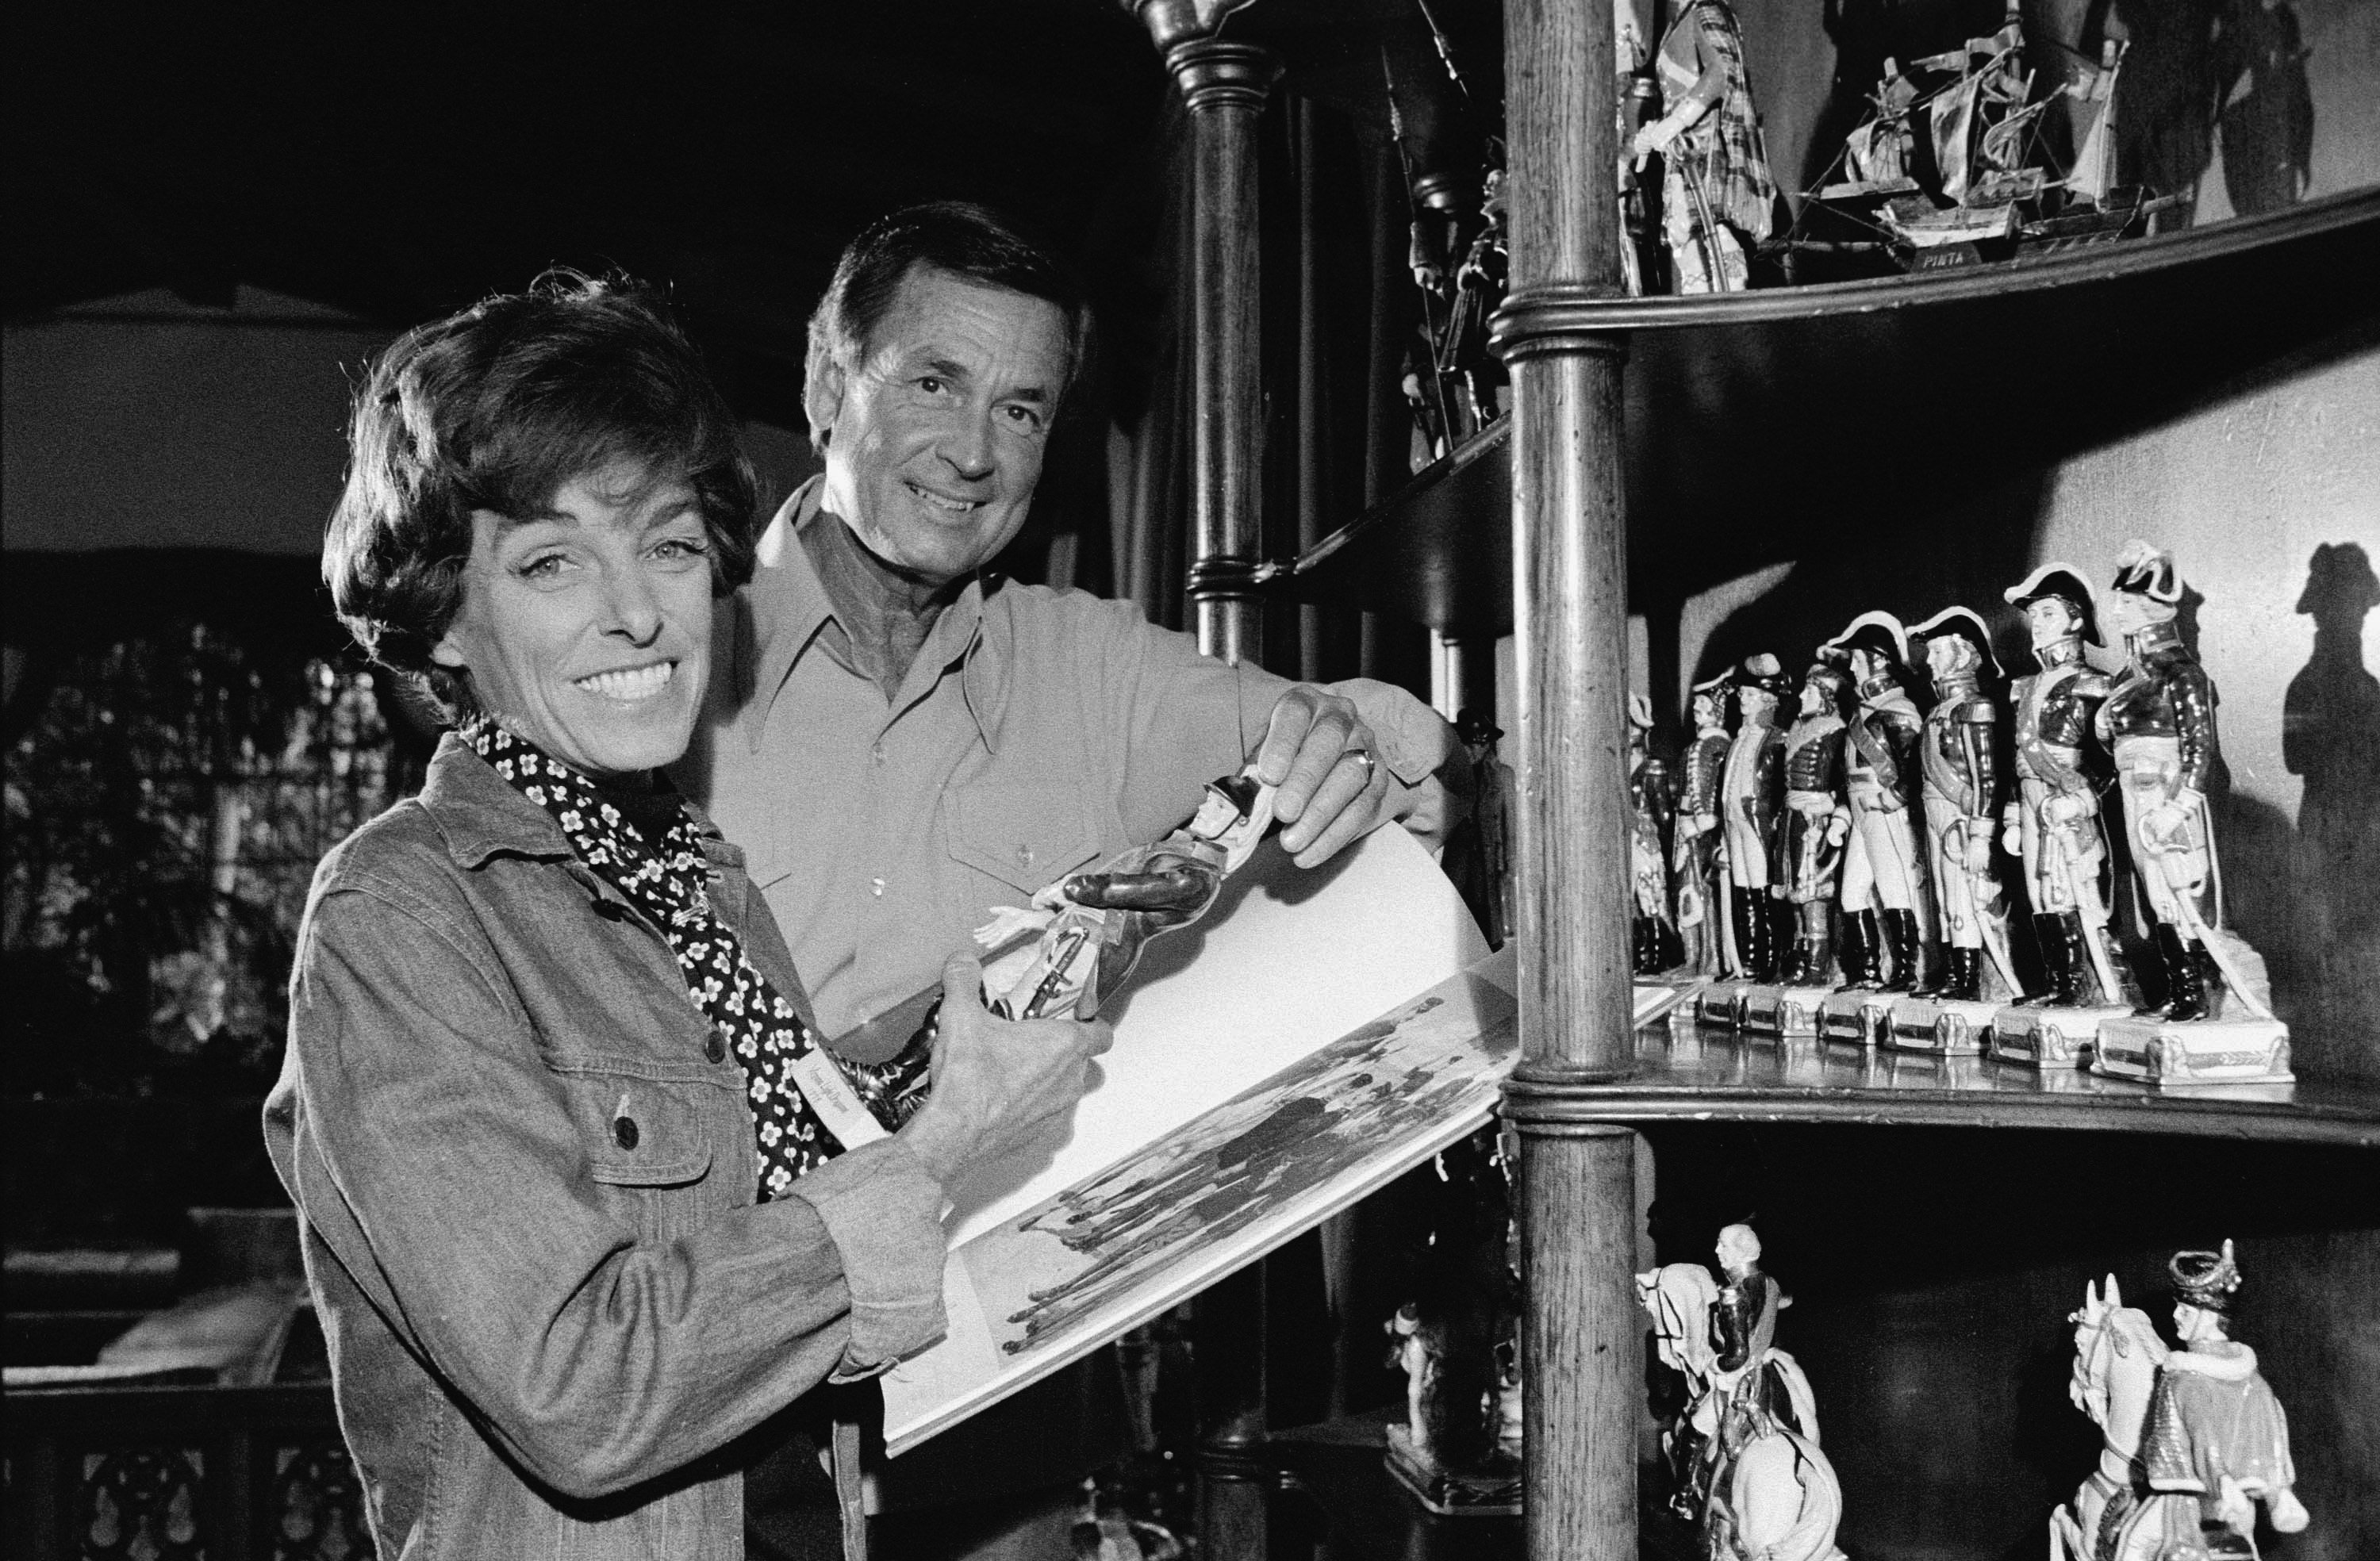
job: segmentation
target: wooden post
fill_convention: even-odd
[[[1126,0],[1162,53],[1190,110],[1194,212],[1191,240],[1194,296],[1193,519],[1187,588],[1199,650],[1234,664],[1261,656],[1262,608],[1249,587],[1261,552],[1261,429],[1257,122],[1281,62],[1264,47],[1215,37],[1221,20],[1249,0]],[[1212,1561],[1260,1561],[1266,1553],[1271,1472],[1261,1457],[1266,1432],[1266,1271],[1259,1266],[1212,1287],[1194,1303],[1196,1393],[1201,1434],[1198,1524],[1204,1555]]]
[[[1521,1218],[1527,1301],[1522,1344],[1526,1398],[1525,1543],[1532,1561],[1636,1555],[1635,1440],[1641,1336],[1633,1287],[1633,1161],[1630,1132],[1585,1120],[1578,1086],[1627,1072],[1633,1059],[1625,770],[1625,573],[1621,478],[1621,344],[1597,333],[1578,306],[1619,293],[1613,35],[1609,10],[1566,0],[1505,0],[1510,292],[1491,336],[1513,381],[1513,583],[1519,659],[1518,906],[1523,1055],[1505,1100],[1521,1135]]]
[[[1259,46],[1202,35],[1171,44],[1166,56],[1191,113],[1194,202],[1192,246],[1194,322],[1193,527],[1187,585],[1200,651],[1235,664],[1261,651],[1261,607],[1249,587],[1261,552],[1260,505],[1262,451],[1257,126],[1268,92],[1281,67],[1277,55]]]

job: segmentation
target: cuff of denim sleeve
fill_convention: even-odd
[[[941,1289],[947,1245],[941,1223],[945,1191],[899,1139],[885,1139],[847,1153],[803,1176],[792,1190],[814,1209],[840,1253],[851,1304],[848,1344],[831,1381],[848,1382],[879,1374],[941,1340],[947,1329]]]

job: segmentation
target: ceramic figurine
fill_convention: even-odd
[[[1725,1284],[1698,1265],[1676,1264],[1637,1276],[1640,1301],[1653,1317],[1658,1359],[1686,1378],[1686,1402],[1662,1438],[1673,1484],[1669,1505],[1700,1529],[1705,1554],[1718,1561],[1836,1561],[1842,1554],[1832,1542],[1841,1513],[1840,1486],[1820,1446],[1814,1395],[1797,1361],[1773,1343],[1777,1316],[1787,1299],[1759,1265],[1760,1243],[1749,1226],[1732,1225],[1720,1231],[1717,1248]]]
[[[2049,1524],[2051,1561],[2164,1561],[2168,1531],[2179,1515],[2182,1531],[2194,1533],[2194,1513],[2182,1512],[2184,1499],[2144,1490],[2136,1478],[2143,1428],[2161,1367],[2169,1353],[2145,1311],[2125,1306],[2116,1278],[2110,1273],[2102,1290],[2087,1286],[2084,1305],[2068,1319],[2076,1325],[2070,1397],[2101,1429],[2103,1444],[2098,1464],[2078,1489],[2071,1505],[2056,1508]]]
[[[1998,756],[2001,709],[1984,684],[1999,672],[1983,620],[1968,609],[1953,606],[1909,631],[1912,641],[1923,645],[1937,699],[1925,718],[1920,768],[1933,883],[1948,967],[1938,996],[1968,1002],[2021,996],[2008,941],[2006,897],[1994,869],[2001,781]]]
[[[1488,718],[1467,708],[1459,714],[1455,726],[1472,758],[1475,785],[1472,815],[1451,832],[1441,861],[1492,949],[1502,947],[1512,934],[1511,821],[1512,776],[1510,768],[1500,763],[1495,745],[1503,734]]]
[[[2222,926],[2219,879],[2206,789],[2217,754],[2214,686],[2181,636],[2176,621],[2184,587],[2170,554],[2135,539],[2122,552],[2106,605],[2106,624],[2124,638],[2127,665],[2095,717],[2095,731],[2113,755],[2138,889],[2165,973],[2166,999],[2136,1017],[2103,1023],[2095,1070],[2162,1084],[2290,1081],[2288,1031],[2271,1013],[2261,960],[2244,940]]]
[[[1201,807],[1187,823],[1154,843],[1120,852],[1088,873],[1069,876],[1035,895],[1031,909],[1006,908],[975,935],[986,955],[1014,947],[1029,932],[1038,938],[1020,974],[991,997],[989,1005],[999,1016],[1022,1020],[1063,1015],[1089,1020],[1127,978],[1150,938],[1194,924],[1213,905],[1225,877],[1242,866],[1271,827],[1274,788],[1257,781],[1253,765],[1244,774],[1209,782]]]
[[[1670,827],[1672,804],[1668,763],[1648,750],[1653,713],[1644,695],[1630,695],[1629,768],[1633,972],[1640,976],[1654,976],[1678,963],[1681,938],[1671,920],[1668,849],[1663,839]]]
[[[2255,1351],[2229,1337],[2229,1311],[2240,1280],[2230,1240],[2218,1252],[2182,1252],[2168,1265],[2178,1293],[2172,1318],[2180,1348],[2167,1355],[2148,1403],[2138,1455],[2150,1491],[2191,1497],[2198,1532],[2170,1536],[2175,1540],[2193,1539],[2209,1558],[2254,1557],[2255,1503],[2262,1502],[2273,1528],[2280,1533],[2298,1533],[2307,1526],[2310,1515],[2290,1489],[2295,1482],[2285,1412],[2257,1368]]]
[[[1790,1040],[1815,1037],[1822,1031],[1822,1002],[1831,990],[1836,897],[1849,822],[1842,790],[1842,763],[1850,678],[1839,663],[1823,659],[1803,676],[1796,720],[1785,736],[1782,757],[1784,805],[1777,829],[1772,876],[1779,908],[1792,919],[1791,940],[1779,962],[1778,986],[1755,986],[1743,996],[1741,1023],[1750,1033],[1777,1035]]]
[[[1383,1326],[1393,1341],[1390,1362],[1407,1373],[1406,1419],[1386,1427],[1385,1466],[1432,1511],[1452,1516],[1509,1516],[1520,1512],[1520,1392],[1517,1368],[1509,1376],[1500,1369],[1488,1391],[1462,1392],[1463,1373],[1449,1367],[1450,1354],[1455,1351],[1445,1323],[1426,1319],[1417,1306],[1408,1302]]]
[[[1637,131],[1630,146],[1639,164],[1654,153],[1663,157],[1662,228],[1672,263],[1675,293],[1734,292],[1747,287],[1749,254],[1772,231],[1777,193],[1765,151],[1738,21],[1725,0],[1694,0],[1682,7],[1656,52],[1654,66],[1665,109],[1661,118]]]
[[[1718,926],[1717,860],[1721,839],[1720,784],[1730,739],[1727,728],[1728,679],[1722,675],[1694,687],[1690,708],[1695,731],[1683,755],[1673,825],[1672,879],[1676,886],[1676,923],[1684,944],[1686,965],[1694,974],[1709,980],[1722,974],[1722,950]]]
[[[1847,731],[1846,785],[1852,825],[1842,876],[1841,901],[1846,915],[1859,919],[1864,963],[1856,984],[1876,990],[1905,992],[1918,985],[1932,917],[1923,852],[1918,756],[1923,720],[1907,689],[1907,636],[1900,622],[1888,612],[1870,611],[1856,618],[1831,644],[1849,653],[1859,701]]]
[[[1783,734],[1776,720],[1780,700],[1791,686],[1774,655],[1764,653],[1749,658],[1732,677],[1739,719],[1722,769],[1719,789],[1721,810],[1720,882],[1724,914],[1721,928],[1728,982],[1703,990],[1697,1010],[1706,1021],[1731,1024],[1739,1021],[1745,985],[1772,982],[1777,974],[1778,954],[1770,869],[1776,830],[1783,801]]]
[[[2095,598],[2082,574],[2069,563],[2043,564],[2003,596],[2023,612],[2037,672],[2016,682],[2012,690],[2015,792],[2003,805],[2003,847],[2018,857],[2047,989],[1995,1016],[1993,1051],[1999,1058],[2046,1066],[2070,1066],[2087,1061],[2103,1021],[2131,1012],[2132,983],[2123,954],[2110,933],[2107,878],[2109,856],[2099,799],[2113,774],[2093,737],[2093,721],[2113,685],[2091,662],[2088,651],[2096,635]]]
[[[1783,756],[1787,808],[1779,839],[1779,875],[1797,918],[1793,946],[1785,962],[1784,979],[1789,985],[1814,986],[1825,983],[1834,953],[1831,929],[1850,817],[1844,792],[1844,755],[1851,684],[1847,672],[1834,662],[1819,661],[1803,675],[1799,717],[1787,734]]]

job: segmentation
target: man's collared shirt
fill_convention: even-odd
[[[1150,625],[1133,604],[991,578],[971,581],[940,617],[893,698],[853,669],[843,627],[796,532],[807,525],[841,523],[819,509],[815,479],[789,499],[763,534],[752,584],[719,604],[707,719],[675,779],[740,846],[783,932],[824,1034],[836,1036],[930,986],[997,905],[1022,905],[1040,888],[1127,846],[1158,839],[1195,812],[1208,780],[1238,771],[1257,747],[1288,680],[1200,656],[1189,636]],[[1358,703],[1395,782],[1421,785],[1451,749],[1449,730],[1435,713],[1391,685],[1357,680],[1330,686]]]

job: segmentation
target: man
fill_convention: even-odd
[[[1087,312],[1075,279],[990,212],[956,202],[895,212],[855,238],[812,321],[805,404],[827,470],[790,497],[763,535],[753,583],[722,606],[723,665],[706,734],[677,778],[749,854],[829,1035],[838,1035],[921,991],[998,904],[1015,904],[1073,869],[1159,836],[1196,810],[1205,782],[1257,756],[1263,779],[1278,784],[1283,845],[1301,866],[1316,866],[1379,821],[1396,819],[1433,844],[1468,794],[1452,731],[1401,690],[1362,680],[1322,690],[1199,657],[1188,637],[1152,627],[1131,605],[1005,581],[984,568],[1024,526],[1059,406],[1080,366]]]
[[[1311,868],[1387,818],[1434,842],[1468,794],[1462,753],[1445,721],[1400,690],[1366,682],[1318,689],[1200,657],[1188,637],[1152,627],[1131,605],[1006,581],[985,568],[1024,526],[1059,406],[1081,368],[1088,312],[1077,280],[992,212],[948,201],[892,213],[853,240],[812,320],[804,404],[826,471],[789,498],[760,538],[753,582],[722,605],[720,672],[705,732],[676,778],[747,851],[751,873],[783,930],[825,1034],[838,1035],[918,994],[990,915],[1084,865],[1160,836],[1196,810],[1206,782],[1257,757],[1293,861]],[[948,1495],[965,1479],[981,1494],[1055,1482],[1115,1453],[1087,1409],[1051,1384],[1037,1415],[1017,1405],[1011,1436],[969,1427],[892,1466],[889,1481]]]

